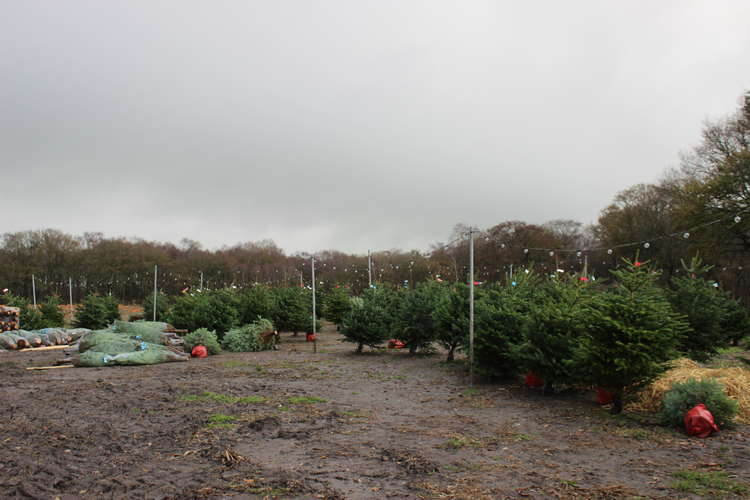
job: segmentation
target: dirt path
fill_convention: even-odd
[[[356,356],[330,327],[322,334],[318,355],[300,338],[285,335],[281,351],[222,355],[201,360],[144,367],[81,368],[40,372],[23,370],[24,366],[49,364],[61,353],[0,353],[0,498],[25,498],[365,498],[690,498],[670,488],[674,472],[686,468],[721,469],[746,480],[750,474],[750,433],[746,427],[706,440],[690,439],[671,431],[626,417],[612,418],[584,395],[547,396],[515,386],[481,385],[470,389],[461,367],[444,364],[438,355],[412,358],[400,350]]]

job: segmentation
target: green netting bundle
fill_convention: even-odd
[[[189,361],[189,355],[172,351],[161,346],[157,346],[153,344],[148,345],[157,348],[150,348],[140,351],[123,352],[118,354],[109,354],[92,350],[81,353],[73,358],[73,362],[74,366],[83,367],[95,367],[121,365],[146,365],[157,364],[166,362],[185,361]]]
[[[42,328],[44,329],[37,330],[33,332],[38,334],[42,336],[47,336],[50,341],[53,345],[57,345],[68,344],[71,339],[71,335],[68,334],[65,329],[61,328]]]
[[[107,352],[124,352],[137,350],[142,341],[137,339],[131,338],[127,335],[114,332],[107,330],[97,330],[91,332],[80,339],[78,351],[82,353],[91,350],[97,351],[103,348],[102,346],[107,346]]]
[[[167,323],[139,321],[130,323],[124,321],[116,320],[113,325],[112,330],[116,332],[124,334],[132,338],[149,342],[163,344],[165,343],[163,332],[167,327]]]
[[[26,339],[31,347],[37,347],[42,345],[42,341],[39,335],[35,333],[29,331],[23,330],[17,330],[12,332],[18,336]]]
[[[19,348],[17,343],[18,337],[9,333],[2,333],[0,336],[0,348],[12,350]]]
[[[230,351],[237,352],[252,352],[272,349],[275,344],[276,336],[269,336],[266,341],[262,336],[263,333],[273,332],[273,324],[268,320],[262,318],[252,323],[241,327],[230,329],[224,337],[223,342],[224,348]]]
[[[71,341],[77,341],[78,339],[91,332],[91,330],[84,328],[77,328],[73,329],[66,329],[65,332],[71,339]]]

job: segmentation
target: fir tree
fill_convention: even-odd
[[[257,285],[243,291],[238,298],[238,308],[239,324],[244,325],[249,324],[261,318],[269,318],[274,317],[275,309],[275,296],[267,286]]]
[[[478,371],[488,379],[507,379],[516,376],[520,369],[517,351],[522,341],[539,285],[539,277],[532,271],[517,274],[512,282],[501,287],[482,290],[475,302],[475,361]]]
[[[217,291],[215,292],[205,292],[182,296],[176,300],[168,315],[169,322],[176,327],[193,331],[203,328],[216,332],[219,339],[223,338],[223,334],[237,324],[237,312],[231,294],[225,291]]]
[[[59,297],[55,295],[50,295],[46,301],[41,304],[40,309],[43,324],[42,328],[60,327],[64,327],[64,313],[60,305],[60,301]]]
[[[323,316],[328,320],[336,324],[339,329],[345,315],[351,310],[352,304],[346,289],[342,287],[335,287],[324,298]]]
[[[393,304],[394,300],[392,292],[384,288],[366,289],[362,296],[362,300],[353,301],[353,306],[342,322],[342,332],[344,336],[344,341],[357,344],[356,352],[361,354],[365,345],[373,347],[383,343],[391,334]]]
[[[273,322],[279,331],[300,332],[310,331],[312,327],[312,296],[311,291],[300,287],[287,287],[274,290],[276,306],[273,318]]]
[[[156,316],[155,321],[166,321],[169,307],[169,297],[162,292],[157,292],[156,297]],[[154,294],[152,291],[145,299],[143,303],[143,315],[146,320],[154,320]]]
[[[86,328],[94,330],[107,328],[113,320],[111,307],[106,299],[100,296],[93,294],[89,294],[85,298],[76,308],[74,325],[78,328]]]
[[[118,299],[110,294],[105,296],[99,297],[105,307],[107,324],[112,324],[116,320],[120,320],[119,303]]]
[[[545,284],[536,295],[536,299],[530,303],[530,310],[523,328],[523,340],[516,350],[517,361],[521,368],[537,374],[544,380],[546,385],[561,385],[575,383],[575,375],[572,360],[584,331],[592,302],[592,293],[590,285],[574,276],[561,276],[553,279]]]
[[[705,361],[717,353],[720,348],[728,346],[732,338],[737,335],[737,330],[743,330],[742,316],[737,314],[736,303],[728,295],[717,288],[714,282],[703,277],[712,267],[701,265],[701,260],[696,256],[691,261],[689,266],[682,262],[686,274],[674,277],[671,281],[672,287],[669,291],[668,298],[676,311],[685,315],[692,331],[682,339],[679,349],[693,359],[699,361]]]
[[[397,308],[394,329],[398,338],[408,346],[410,354],[415,354],[418,350],[428,348],[436,339],[438,331],[434,317],[434,312],[441,299],[444,289],[439,283],[422,283],[417,288],[402,293]]]
[[[447,361],[453,361],[456,349],[468,342],[469,314],[468,285],[459,283],[448,288],[437,303],[433,312],[433,318],[436,331],[436,340],[443,347],[448,350]]]
[[[656,285],[659,273],[651,270],[643,263],[626,261],[626,268],[611,271],[617,282],[611,290],[598,296],[596,303],[592,305],[586,331],[576,355],[577,365],[587,381],[610,390],[614,397],[612,412],[616,414],[622,411],[623,398],[629,392],[650,383],[668,368],[668,361],[676,357],[676,348],[688,327],[682,316],[674,312],[663,290]]]

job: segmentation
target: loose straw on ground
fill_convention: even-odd
[[[660,410],[664,393],[671,388],[673,384],[685,382],[689,379],[715,379],[722,384],[727,395],[738,402],[738,414],[736,420],[745,424],[750,424],[750,370],[740,367],[718,368],[708,368],[686,358],[682,358],[675,361],[672,368],[666,372],[653,383],[642,390],[638,396],[637,400],[627,406],[628,410],[654,412]]]

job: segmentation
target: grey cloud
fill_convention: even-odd
[[[4,231],[51,227],[71,232],[90,230],[176,242],[185,235],[211,247],[270,237],[288,251],[334,248],[362,253],[369,248],[426,248],[430,242],[445,240],[456,221],[488,226],[509,218],[540,222],[557,217],[592,222],[616,192],[634,183],[653,181],[698,139],[702,119],[732,112],[739,94],[750,87],[750,35],[747,2],[437,2],[338,2],[7,2],[0,27],[0,167],[14,187],[3,198],[14,214],[4,220]]]

